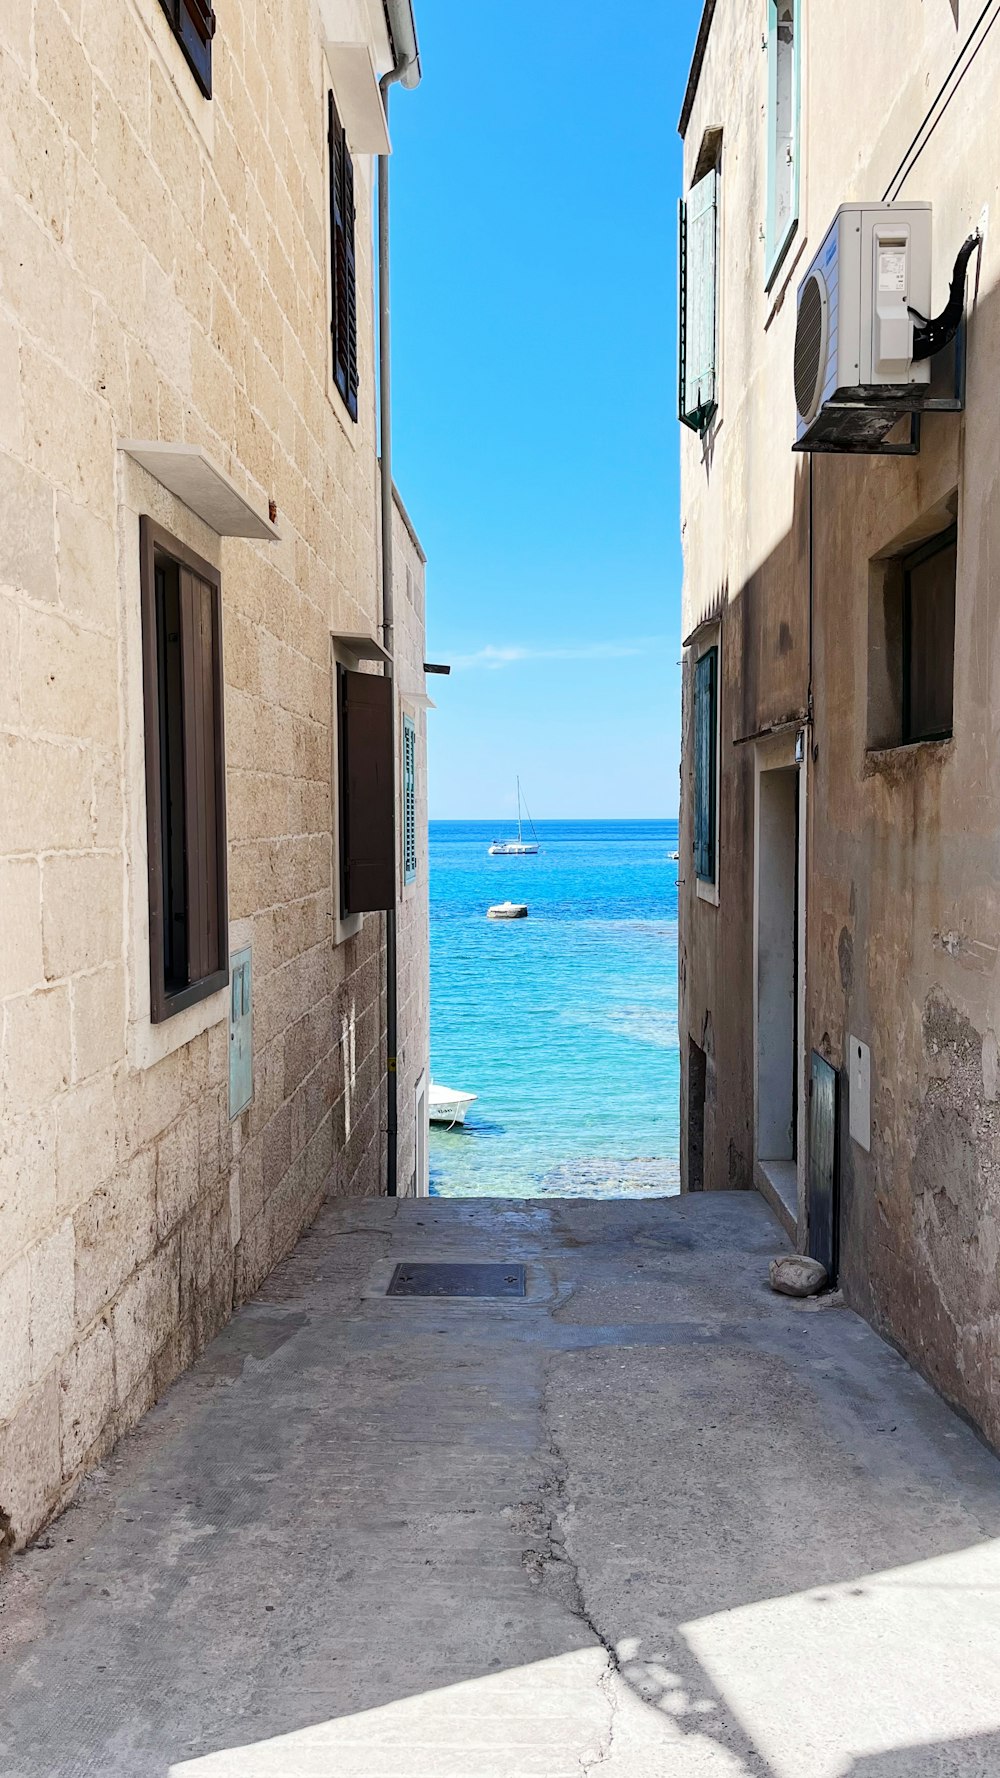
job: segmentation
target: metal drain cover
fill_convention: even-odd
[[[526,1291],[524,1264],[417,1262],[404,1262],[396,1265],[386,1295],[407,1297],[524,1298]]]

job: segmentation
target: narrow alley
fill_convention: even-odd
[[[564,1778],[600,1772],[610,1778],[800,1778],[904,1778],[994,1771],[1000,1754],[1000,1465],[909,1366],[846,1307],[773,1296],[766,1265],[786,1240],[758,1195],[722,1193],[637,1202],[332,1200],[296,1249],[4,1577],[0,1764],[6,1778]],[[385,1295],[396,1264],[427,1259],[525,1264],[524,1299],[426,1301]]]

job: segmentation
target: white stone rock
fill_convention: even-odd
[[[793,1254],[777,1257],[770,1262],[769,1274],[771,1289],[779,1293],[797,1297],[807,1297],[824,1288],[828,1281],[828,1272],[821,1262],[808,1256]]]

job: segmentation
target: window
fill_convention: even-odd
[[[768,97],[766,262],[766,288],[772,285],[798,223],[800,86],[799,77],[800,0],[768,0]]]
[[[353,164],[345,132],[338,115],[331,89],[328,94],[328,121],[331,263],[331,315],[333,380],[353,420],[358,418],[358,357],[354,183]]]
[[[679,389],[678,412],[681,422],[703,435],[717,409],[717,357],[718,165],[713,165],[693,185],[679,208]]]
[[[365,912],[389,909],[395,905],[395,859],[393,741],[393,683],[391,678],[350,669],[337,662],[339,816],[340,919]]]
[[[904,742],[947,738],[952,734],[957,532],[953,526],[906,559],[903,565],[902,659],[902,726]]]
[[[694,674],[694,863],[696,876],[700,881],[714,884],[716,879],[717,739],[718,711],[718,646],[712,646],[696,660]]]
[[[161,0],[161,4],[199,86],[206,98],[212,97],[212,42],[216,29],[216,17],[210,0]]]
[[[225,985],[228,979],[228,933],[220,577],[215,569],[144,517],[140,529],[152,1022],[160,1022]]]
[[[415,785],[416,769],[416,734],[414,720],[405,714],[402,721],[403,751],[403,871],[405,884],[415,881],[417,870],[416,803]]]
[[[873,564],[876,578],[872,593],[869,644],[869,747],[877,749],[947,739],[952,735],[957,553],[957,527],[952,523],[910,550]]]

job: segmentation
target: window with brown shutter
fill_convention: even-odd
[[[331,324],[333,376],[338,390],[354,420],[358,417],[358,352],[354,180],[353,163],[344,129],[338,116],[333,93],[331,89],[328,94],[328,121],[331,267]]]
[[[220,577],[215,569],[144,516],[140,528],[150,942],[151,1019],[160,1023],[228,982],[228,933]]]
[[[161,4],[199,86],[206,98],[212,97],[212,43],[216,28],[216,17],[210,0],[161,0]]]
[[[337,664],[341,919],[358,913],[393,908],[395,901],[394,777],[393,768],[393,681],[385,677],[356,671]]]

